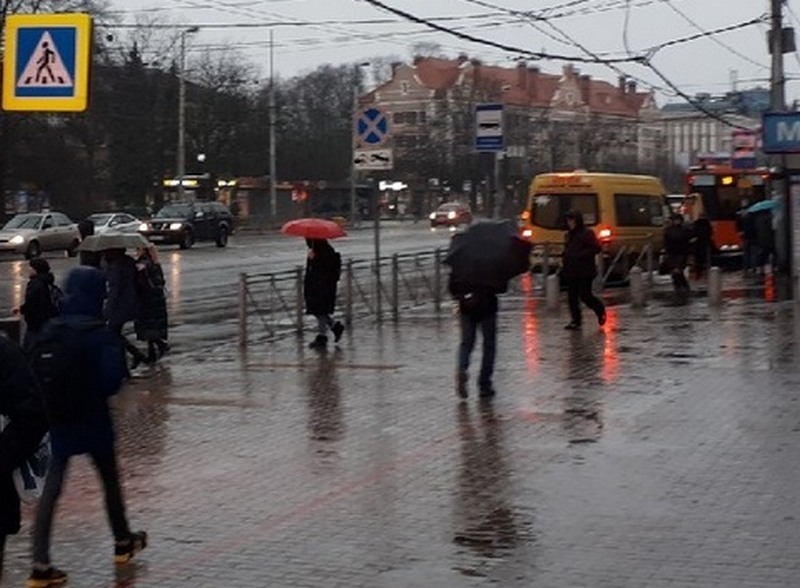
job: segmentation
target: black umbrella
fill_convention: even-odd
[[[452,238],[449,250],[444,262],[451,267],[454,277],[460,281],[476,286],[484,286],[505,292],[508,280],[528,270],[530,261],[531,244],[517,236],[513,222],[505,221],[478,221],[470,225],[465,232],[457,234]]]

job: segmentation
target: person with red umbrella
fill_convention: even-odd
[[[315,349],[324,349],[327,345],[328,339],[327,334],[329,328],[333,332],[335,342],[339,342],[344,330],[344,325],[339,321],[334,321],[331,316],[334,312],[336,299],[337,287],[341,272],[341,257],[326,239],[307,239],[308,251],[304,283],[304,296],[307,314],[315,316],[318,322],[318,334],[308,347]]]
[[[307,262],[304,280],[304,294],[306,314],[315,316],[318,322],[318,334],[309,346],[313,349],[325,349],[328,341],[327,333],[329,329],[333,332],[335,342],[339,341],[344,331],[344,325],[339,321],[334,321],[331,316],[335,308],[337,285],[341,272],[341,257],[327,240],[347,235],[340,225],[329,220],[313,218],[302,218],[286,222],[280,231],[285,234],[304,237],[308,246]]]

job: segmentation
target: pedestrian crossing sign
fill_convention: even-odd
[[[6,18],[5,43],[6,51],[3,66],[2,106],[4,110],[13,111],[82,112],[88,107],[89,89],[89,75],[91,58],[92,20],[89,14],[74,13],[70,14],[39,14],[11,15]]]

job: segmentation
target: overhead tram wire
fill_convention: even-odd
[[[738,57],[762,69],[768,69],[768,66],[757,62],[750,57],[725,43],[717,38],[716,36],[710,36],[710,39],[714,42]],[[706,33],[707,31],[693,20],[674,4],[674,0],[663,0],[671,10],[672,10],[681,17],[694,28],[702,33]]]
[[[390,6],[380,0],[362,0],[367,3],[383,10],[400,16],[408,20],[435,30],[440,31],[464,40],[536,59],[551,60],[558,60],[576,63],[630,63],[643,61],[644,57],[604,58],[597,57],[588,58],[571,55],[565,55],[542,52],[537,52],[477,37],[442,26],[423,18]]]

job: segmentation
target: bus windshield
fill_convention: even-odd
[[[572,210],[580,211],[583,215],[586,226],[596,225],[598,216],[597,203],[597,194],[592,193],[582,194],[564,194],[536,193],[533,198],[530,214],[532,224],[547,229],[565,229],[564,216],[567,211]]]

